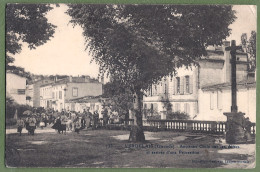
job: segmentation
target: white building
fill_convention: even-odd
[[[26,78],[24,77],[22,77],[13,73],[7,72],[6,75],[6,92],[7,96],[9,96],[13,98],[16,103],[21,104],[26,104],[26,96],[25,92],[26,88]]]
[[[32,106],[33,106],[33,95],[34,93],[33,84],[27,84],[26,87],[26,92],[25,90],[26,98],[26,104]]]
[[[201,120],[226,121],[226,116],[223,115],[224,112],[230,112],[231,110],[231,85],[232,84],[228,83],[226,84],[221,84],[204,87],[199,90],[200,93],[198,98],[199,102],[199,109],[200,111],[196,119]],[[256,82],[253,80],[245,80],[247,81],[238,82],[237,85],[237,101],[238,111],[245,113],[245,117],[249,117],[250,121],[255,122],[256,122]]]
[[[102,95],[102,83],[101,83],[96,80],[91,79],[88,77],[69,77],[55,82],[43,85],[40,88],[40,103],[41,107],[48,108],[54,108],[54,110],[56,110],[61,111],[62,109],[66,109],[69,108],[65,106],[65,103],[71,99],[79,98],[87,96],[97,96]]]
[[[177,71],[177,75],[172,78],[171,77],[167,77],[157,84],[152,86],[152,88],[148,91],[143,99],[143,105],[144,109],[149,109],[158,114],[161,115],[161,119],[165,119],[165,102],[169,101],[172,105],[173,112],[183,112],[189,115],[191,119],[212,120],[226,120],[226,118],[223,114],[223,112],[230,112],[231,100],[231,90],[230,86],[231,80],[231,65],[230,61],[231,57],[229,51],[225,51],[225,47],[230,46],[230,44],[227,40],[222,47],[210,47],[207,51],[207,56],[201,58],[198,62],[199,66],[193,66],[190,68],[179,68]],[[256,94],[255,81],[249,82],[248,79],[248,61],[247,54],[242,52],[237,52],[237,82],[241,84],[246,82],[246,86],[240,86],[238,92],[238,103],[239,111],[246,113],[246,116],[250,116],[250,120],[255,121],[255,112]],[[217,108],[212,109],[213,105],[210,100],[215,102],[214,107],[217,101],[219,106],[222,101],[221,110]],[[216,99],[217,95],[219,97],[218,102]],[[221,88],[217,86],[224,86]],[[220,94],[222,98],[220,100]],[[143,118],[146,118],[145,114]]]

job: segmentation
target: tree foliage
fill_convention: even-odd
[[[16,67],[10,65],[15,60],[12,56],[20,52],[22,48],[22,43],[25,42],[27,43],[29,48],[33,49],[47,42],[53,36],[54,32],[55,26],[48,22],[48,19],[44,16],[53,8],[47,4],[8,4],[6,7],[6,70],[12,70]],[[18,68],[15,70],[19,70]]]
[[[153,84],[159,81],[164,76],[174,75],[178,67],[185,66],[189,67],[191,64],[196,63],[197,59],[206,54],[206,49],[207,45],[215,44],[220,45],[225,38],[230,35],[230,30],[228,27],[236,18],[231,6],[211,5],[205,6],[195,5],[103,5],[81,4],[70,4],[67,12],[72,18],[70,22],[83,28],[83,34],[85,38],[86,47],[100,67],[100,73],[106,73],[116,80],[120,81],[121,85],[130,88],[136,99],[134,106],[137,125],[142,129],[142,98],[143,90],[147,90]],[[136,136],[143,136],[139,132]]]
[[[107,98],[110,98],[113,109],[111,110],[115,111],[114,110],[118,112],[119,116],[124,116],[126,120],[129,119],[129,110],[132,110],[133,108],[133,95],[131,91],[126,87],[124,87],[120,86],[120,82],[115,80],[109,82],[104,85],[104,92],[103,96]]]
[[[205,47],[210,44],[218,44],[230,34],[230,29],[227,27],[235,20],[234,12],[230,6],[218,6],[214,5],[210,6],[152,5],[103,5],[71,4],[68,13],[72,18],[71,22],[80,25],[84,30],[83,34],[85,37],[87,45],[95,60],[100,66],[100,73],[106,72],[111,75],[117,78],[125,84],[135,89],[147,89],[151,84],[156,82],[164,76],[174,73],[176,68],[184,65],[188,66],[196,59],[206,53]]]
[[[249,59],[248,57],[249,63],[249,71],[255,71],[256,67],[256,31],[251,31],[251,35],[248,41],[247,36],[246,32],[245,34],[244,32],[241,36],[241,43],[243,48],[245,52],[249,54]]]
[[[251,36],[250,36],[247,48],[247,50],[249,54],[249,57],[250,69],[248,70],[255,71],[256,67],[256,33],[257,32],[253,31],[251,32]]]

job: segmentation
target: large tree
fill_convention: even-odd
[[[205,6],[195,5],[101,5],[79,4],[70,4],[67,12],[72,18],[70,22],[76,25],[80,25],[84,30],[83,34],[86,41],[86,49],[89,49],[94,59],[100,66],[100,73],[106,73],[121,82],[121,85],[128,87],[135,96],[134,105],[135,120],[136,124],[133,128],[130,134],[130,140],[135,141],[144,141],[145,139],[142,128],[142,103],[143,91],[148,89],[153,84],[159,81],[164,76],[174,75],[177,68],[183,66],[189,66],[196,62],[195,60],[206,54],[206,49],[207,45],[215,44],[220,45],[225,38],[230,35],[230,29],[227,27],[235,20],[235,16],[231,6],[211,5]]]
[[[111,110],[114,110],[118,112],[120,117],[123,117],[127,125],[127,123],[129,119],[129,110],[132,110],[133,106],[133,95],[130,89],[123,85],[122,86],[120,81],[112,80],[104,85],[104,92],[103,96],[110,99],[112,104],[113,109]]]
[[[246,32],[245,34],[244,32],[241,36],[241,42],[243,49],[244,52],[248,53],[249,57],[248,59],[249,63],[249,67],[248,70],[252,72],[255,72],[256,66],[256,31],[251,31],[251,35],[248,41],[247,36]]]
[[[247,47],[247,51],[249,55],[249,64],[250,62],[249,70],[251,71],[255,71],[256,67],[256,31],[252,31],[251,34],[250,38],[249,39]]]
[[[55,26],[48,22],[48,20],[46,17],[47,12],[53,8],[48,4],[7,4],[6,9],[6,70],[18,70],[23,68],[18,68],[12,65],[11,65],[15,60],[12,56],[20,52],[22,48],[22,43],[27,43],[29,48],[33,49],[47,42],[53,36],[54,32]]]

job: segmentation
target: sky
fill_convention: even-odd
[[[94,62],[90,63],[91,57],[87,51],[85,51],[85,42],[84,38],[82,34],[83,30],[81,27],[77,26],[73,28],[72,24],[69,24],[70,16],[64,13],[67,9],[66,5],[62,4],[60,7],[56,7],[51,11],[47,15],[48,21],[52,23],[57,26],[55,32],[54,37],[45,44],[32,50],[29,49],[26,44],[23,44],[22,51],[14,56],[15,60],[14,65],[22,67],[26,70],[34,74],[53,75],[57,74],[64,75],[71,75],[75,76],[80,75],[88,75],[92,77],[98,77],[98,65]],[[236,21],[228,28],[232,28],[232,34],[225,40],[236,40],[237,44],[240,44],[240,37],[242,33],[247,33],[247,37],[249,38],[252,30],[256,30],[256,18],[257,14],[256,10],[256,6],[241,5],[237,5],[232,8],[237,11],[236,15],[237,17]]]

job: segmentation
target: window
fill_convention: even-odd
[[[214,108],[214,92],[211,92],[210,95],[210,109],[213,110]]]
[[[55,96],[55,92],[52,92],[52,97],[54,100]]]
[[[154,84],[152,88],[153,90],[153,95],[157,95],[157,86],[155,85]]]
[[[222,92],[219,90],[217,93],[217,106],[220,111],[222,108]]]
[[[187,103],[185,103],[184,106],[184,112],[187,114],[191,113],[190,112],[190,105]]]
[[[175,112],[180,112],[180,105],[181,104],[177,103],[175,105]]]
[[[59,91],[59,99],[62,99],[62,91]]]
[[[190,77],[189,76],[185,76],[185,91],[186,93],[190,93],[190,88],[189,90],[190,82]]]
[[[20,95],[24,95],[25,93],[25,89],[17,89],[17,94]]]
[[[74,88],[76,87],[72,88],[72,95],[73,97],[77,97],[78,95],[78,88]]]
[[[174,92],[172,92],[174,96],[176,91],[175,90],[176,85],[175,87],[175,80],[173,78],[171,82],[172,84],[172,90]]]
[[[180,77],[176,77],[176,85],[177,89],[176,87],[177,91],[177,94],[180,94]]]
[[[154,112],[158,112],[158,105],[159,104],[155,103],[153,105]]]

